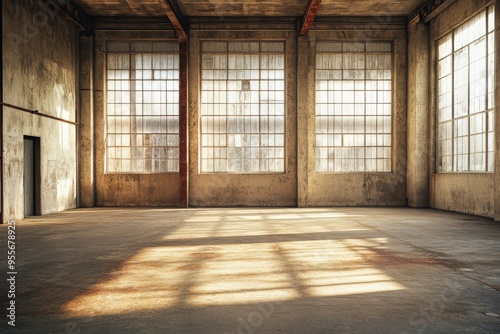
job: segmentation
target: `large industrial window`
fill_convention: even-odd
[[[438,80],[437,123],[437,172],[465,172],[469,171],[484,172],[493,171],[494,165],[494,13],[492,6],[438,41],[437,45],[438,61],[437,76]]]
[[[316,172],[391,172],[392,122],[392,72],[393,60],[391,43],[343,43],[321,42],[317,44],[316,63]]]
[[[106,133],[106,173],[153,173],[178,172],[179,166],[178,81],[178,42],[109,42],[107,46],[107,104]]]
[[[285,59],[283,42],[207,42],[202,42],[201,96],[201,172],[212,173],[266,173],[285,172],[285,148]]]

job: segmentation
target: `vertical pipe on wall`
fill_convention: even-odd
[[[188,207],[188,129],[188,65],[188,43],[187,39],[181,39],[179,42],[179,59],[180,57],[179,66],[179,132],[180,142],[179,153],[180,163],[179,167],[180,177],[180,190],[179,207]]]

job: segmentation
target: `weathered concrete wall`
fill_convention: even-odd
[[[433,173],[431,177],[431,186],[430,206],[434,208],[480,215],[494,218],[495,208],[495,198],[499,197],[498,187],[495,187],[495,173],[436,173],[436,158],[435,145],[431,145],[430,155],[431,159],[430,166]],[[437,40],[448,33],[454,28],[465,22],[494,2],[487,0],[470,1],[466,0],[457,0],[443,12],[431,21],[430,28],[431,57],[430,94],[430,108],[432,112],[430,120],[431,135],[430,137],[431,143],[435,143],[436,137],[436,117],[435,113],[436,107],[436,44]],[[499,163],[498,144],[496,157],[498,174]],[[497,84],[496,89],[496,100],[497,106],[499,97]],[[498,73],[498,61],[496,61],[496,68]],[[496,115],[498,121],[498,111]],[[497,19],[499,15],[497,11]]]
[[[324,31],[310,31],[309,36],[307,64],[299,64],[299,90],[307,89],[309,93],[306,100],[299,100],[300,119],[308,123],[299,124],[299,132],[307,134],[307,142],[299,142],[299,145],[307,145],[307,155],[303,149],[298,160],[300,164],[308,164],[298,168],[307,172],[307,176],[299,174],[301,189],[307,189],[307,195],[302,197],[301,206],[405,206],[407,201],[406,186],[407,151],[407,120],[406,116],[407,106],[407,96],[406,35],[405,28],[390,30],[382,25],[376,30],[369,30],[363,31],[363,26],[353,29],[352,25],[348,31],[346,26]],[[316,173],[315,168],[315,105],[315,90],[314,78],[316,41],[392,41],[394,50],[393,87],[393,111],[392,128],[393,132],[392,167],[392,173]],[[323,30],[328,29],[328,24],[322,23],[317,25]],[[305,60],[307,56],[303,55],[299,59]],[[304,73],[302,67],[306,67],[308,72]]]
[[[495,183],[494,174],[461,174],[450,173],[448,174],[435,174],[432,179],[431,190],[433,195],[431,199],[431,207],[445,210],[468,213],[488,217],[493,217],[495,201],[494,193]]]
[[[463,23],[488,6],[495,2],[491,0],[476,0],[472,1],[468,0],[456,0],[444,11],[433,19],[430,24],[430,36],[431,42],[436,40],[450,32],[454,28]]]
[[[236,26],[228,26],[232,31],[206,31],[213,29],[222,29],[221,25],[216,28],[209,25],[202,25],[191,31],[189,55],[189,136],[190,155],[189,170],[189,203],[193,206],[297,206],[297,130],[296,84],[297,40],[295,31],[266,31],[265,25],[257,25],[257,31],[234,31]],[[200,42],[207,39],[234,40],[252,40],[257,41],[264,40],[285,41],[286,45],[285,98],[285,148],[286,152],[285,165],[285,173],[269,174],[207,174],[199,172],[199,118],[200,100],[199,96],[200,76]],[[240,26],[239,29],[252,28],[248,26]],[[295,29],[294,24],[287,28]]]
[[[3,4],[3,72],[4,102],[70,120],[75,121],[76,100],[77,33],[73,25],[53,13],[45,11],[35,0],[5,0]],[[41,207],[39,211],[44,214],[76,207],[76,126],[47,118],[4,107],[4,125],[3,129],[4,149],[4,201],[5,219],[20,219],[24,217],[23,171],[23,136],[31,136],[40,137],[41,168]]]
[[[79,121],[80,125],[78,133],[78,137],[79,157],[78,161],[79,185],[78,189],[79,193],[79,207],[93,207],[95,204],[95,189],[94,166],[94,86],[93,80],[94,72],[94,37],[81,35],[79,41],[79,116]]]
[[[158,174],[105,174],[105,133],[106,119],[105,82],[106,78],[105,71],[106,41],[154,39],[175,40],[174,31],[136,32],[104,31],[96,32],[95,51],[94,104],[95,120],[95,159],[94,163],[95,173],[95,202],[97,206],[177,206],[179,202],[179,193],[180,179],[178,173]]]
[[[429,176],[429,119],[430,115],[429,102],[429,38],[427,25],[420,23],[418,24],[410,24],[408,28],[408,150],[408,173],[407,177],[408,203],[409,207],[429,207],[429,185],[430,181]]]
[[[314,124],[315,109],[310,100],[313,97],[309,88],[309,84],[314,82],[315,74],[309,70],[310,66],[314,66],[315,62],[314,56],[309,50],[309,40],[307,36],[299,36],[298,39],[297,90],[297,114],[297,139],[300,144],[297,148],[297,201],[298,207],[308,207],[309,203],[309,175],[314,174],[314,166],[309,163],[311,159],[309,157],[315,154],[311,150],[312,146],[309,140],[309,124]]]

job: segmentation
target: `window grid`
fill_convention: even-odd
[[[390,172],[392,168],[392,68],[393,60],[391,43],[338,43],[322,42],[317,44],[316,63],[316,172]]]
[[[285,97],[285,59],[283,42],[202,42],[202,50],[201,129],[201,173],[279,173],[285,171]]]
[[[174,42],[110,42],[107,46],[107,102],[106,173],[156,173],[179,172],[179,128],[178,117],[179,113],[178,72],[179,65],[178,44]]]
[[[494,8],[490,7],[438,41],[438,49],[437,122],[437,172],[492,172],[494,168]]]

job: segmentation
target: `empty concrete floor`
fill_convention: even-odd
[[[36,333],[375,333],[500,333],[500,225],[492,221],[476,217],[430,210],[345,208],[341,209],[81,209],[17,222],[17,332]],[[6,268],[5,256],[1,256],[2,268]]]

